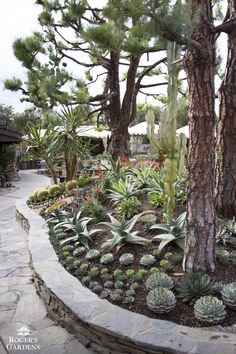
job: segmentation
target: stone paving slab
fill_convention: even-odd
[[[39,186],[48,184],[48,179],[43,176],[35,176],[30,172],[24,172],[21,181],[17,182],[17,189],[4,194],[0,193],[0,354],[15,353],[66,354],[91,354],[92,352],[79,343],[73,336],[55,322],[49,318],[45,307],[41,300],[36,293],[36,290],[32,281],[32,271],[30,267],[30,256],[27,244],[27,234],[22,229],[15,219],[15,209],[13,206],[15,200],[29,194]],[[16,340],[24,338],[35,338],[39,346],[36,350],[12,349],[8,345],[11,340],[10,336]],[[17,332],[24,327],[30,330],[30,337],[21,337]]]

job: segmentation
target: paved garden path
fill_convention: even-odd
[[[49,179],[30,170],[20,172],[20,181],[14,182],[15,188],[4,189],[0,189],[0,354],[13,353],[29,353],[52,354],[92,354],[83,346],[70,334],[63,328],[59,326],[47,316],[45,307],[36,293],[32,280],[32,273],[29,264],[30,260],[30,256],[27,244],[27,235],[16,221],[14,204],[17,199],[30,195],[36,188],[45,186],[50,183]],[[19,335],[19,329],[23,330],[23,326],[30,330],[30,335],[26,337]],[[33,342],[20,344],[20,349],[16,349],[20,342],[25,340]],[[11,344],[15,346],[11,350]],[[33,343],[34,347],[30,347]]]

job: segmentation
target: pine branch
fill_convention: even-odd
[[[139,88],[147,88],[161,86],[166,85],[169,83],[167,82],[161,82],[163,83],[158,83],[146,85],[140,85]]]

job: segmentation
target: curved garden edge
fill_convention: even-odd
[[[68,328],[85,344],[95,352],[99,353],[110,354],[130,353],[139,354],[153,353],[158,354],[176,353],[181,354],[236,354],[236,335],[209,331],[183,326],[167,321],[153,319],[128,311],[101,299],[85,287],[62,267],[48,237],[44,224],[44,220],[26,205],[27,197],[16,202],[16,217],[21,222],[22,226],[28,233],[28,245],[31,255],[31,265],[33,269],[36,287],[39,295],[44,301],[47,307],[59,316],[63,324]]]

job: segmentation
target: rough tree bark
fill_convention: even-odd
[[[228,53],[225,74],[219,92],[220,105],[219,114],[219,119],[217,127],[217,165],[216,188],[216,204],[217,210],[223,217],[230,218],[236,216],[236,27],[232,25],[232,29],[228,33]],[[228,11],[230,20],[236,20],[236,0],[228,0]]]
[[[184,65],[189,86],[189,121],[190,133],[188,159],[187,207],[186,238],[183,266],[184,271],[214,271],[215,267],[215,221],[216,219],[214,201],[215,161],[214,146],[215,148],[214,137],[215,114],[214,109],[214,36],[211,31],[212,23],[213,25],[212,4],[210,0],[192,0],[188,3],[200,12],[199,22],[190,37],[201,45],[201,50],[197,50],[191,45],[187,51],[184,60]]]

